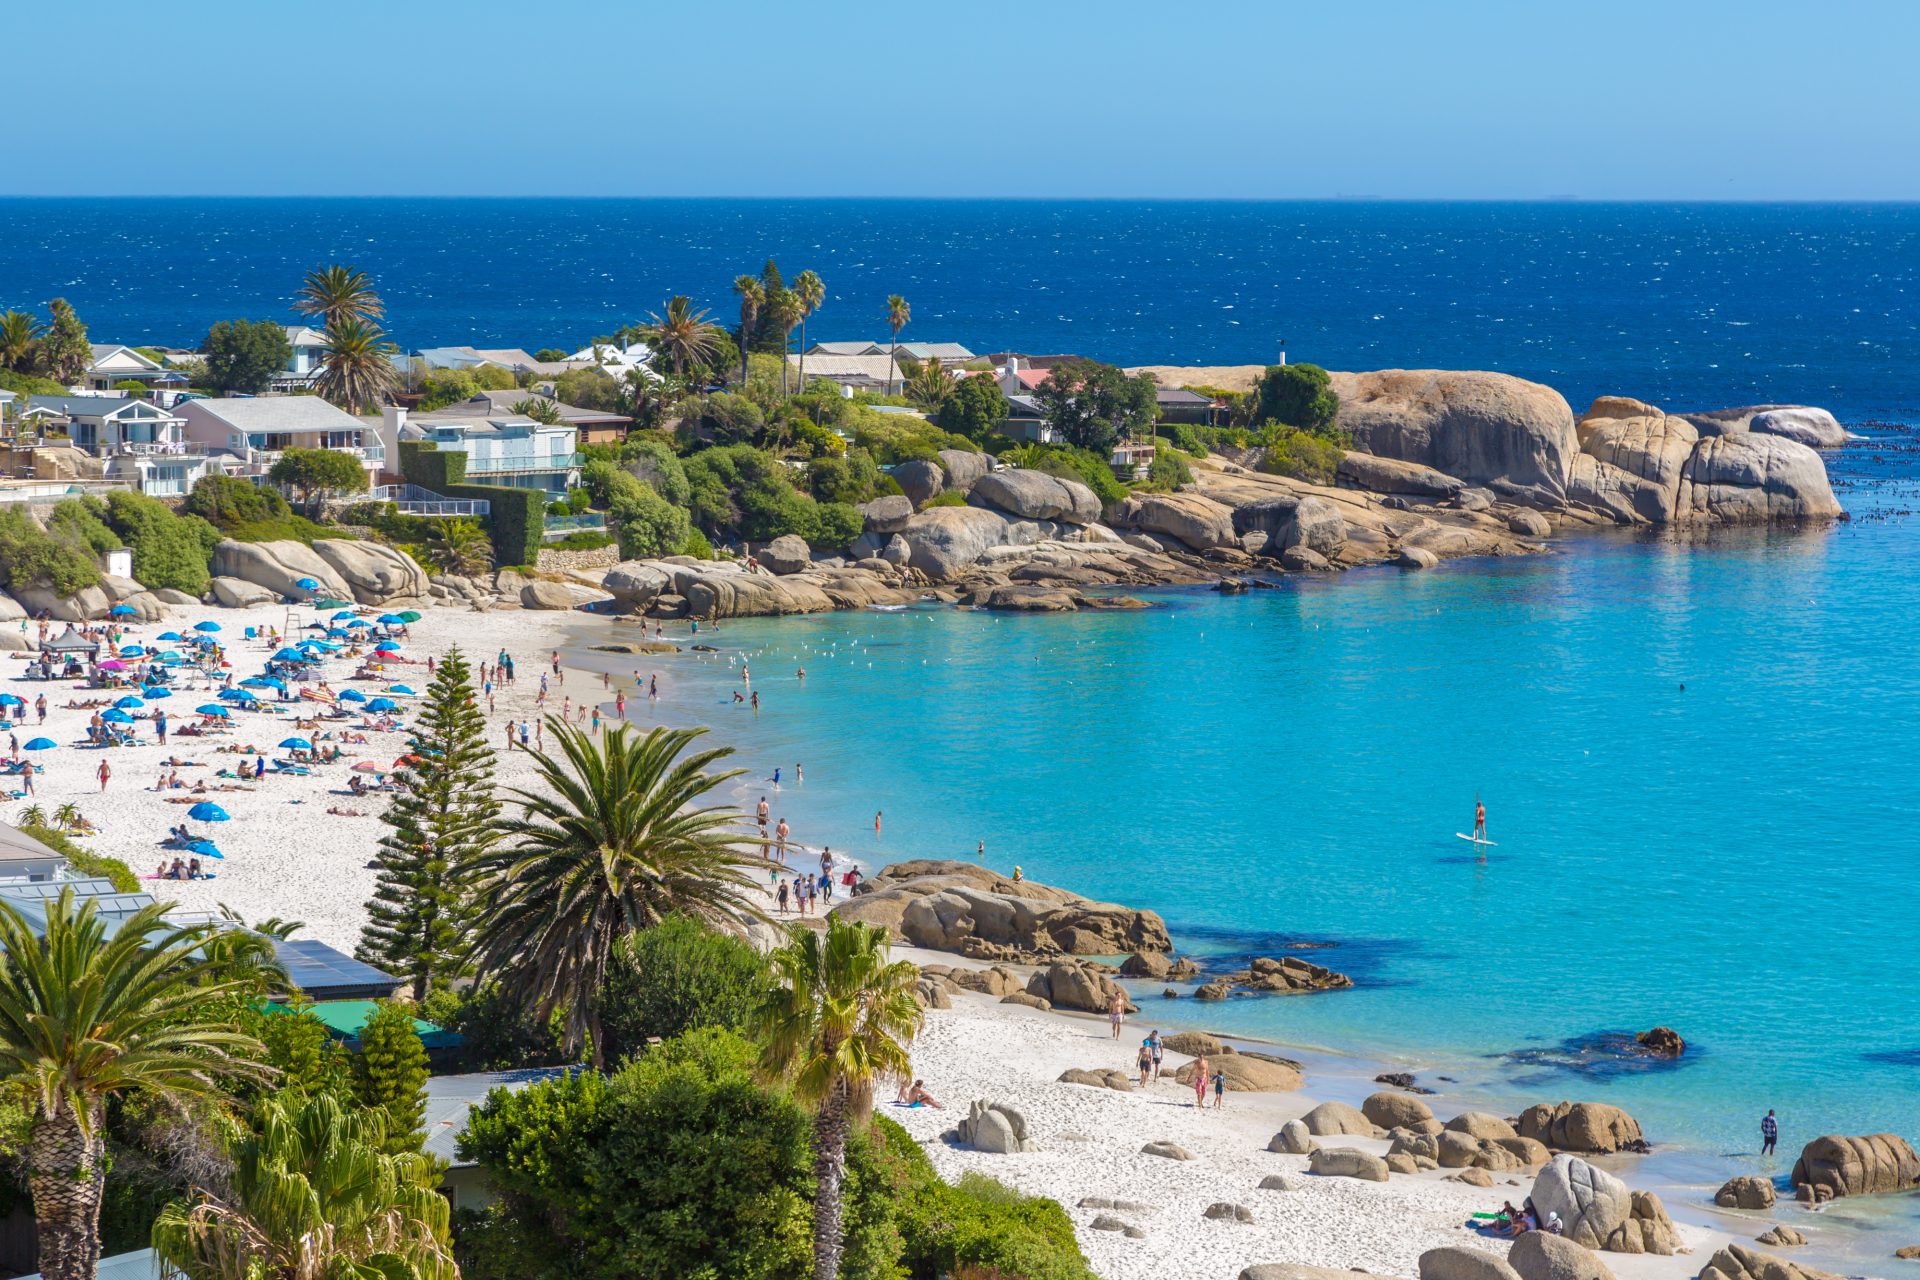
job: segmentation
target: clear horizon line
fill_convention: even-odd
[[[374,192],[370,193],[232,192],[0,193],[0,201],[99,200],[103,201],[268,200],[427,200],[564,202],[581,201],[811,203],[848,202],[1230,204],[1408,204],[1625,205],[1884,206],[1920,206],[1920,197],[1843,197],[1821,198],[1759,197],[1589,196],[1569,194],[1522,196],[1452,196],[1348,194],[1310,196],[1003,195],[706,195],[440,193]]]

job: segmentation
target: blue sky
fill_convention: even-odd
[[[236,0],[90,0],[83,30],[69,6],[16,2],[0,10],[6,88],[34,123],[9,134],[0,193],[1015,196],[1776,199],[1920,199],[1920,100],[1904,88],[1920,33],[1920,4],[1876,0],[1614,3],[1377,0],[993,1],[939,5],[737,0],[528,5],[524,0],[329,0],[315,5]]]

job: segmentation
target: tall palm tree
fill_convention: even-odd
[[[43,331],[43,326],[31,313],[15,310],[10,310],[0,315],[0,369],[23,371],[29,367],[33,356],[35,343]]]
[[[740,333],[741,387],[745,387],[749,377],[749,352],[754,327],[760,311],[766,300],[766,292],[759,278],[748,274],[743,274],[736,277],[731,289],[740,297]]]
[[[800,273],[795,282],[794,293],[800,305],[800,359],[797,390],[804,392],[806,388],[805,365],[807,344],[806,333],[806,322],[808,317],[820,308],[824,301],[824,285],[820,276],[809,268]]]
[[[712,358],[723,330],[708,320],[706,310],[694,311],[689,297],[677,294],[665,303],[664,314],[653,314],[642,333],[650,346],[669,355],[676,375],[684,378],[689,365],[702,365]]]
[[[161,1261],[191,1280],[459,1280],[449,1236],[450,1203],[437,1190],[441,1172],[433,1158],[416,1151],[386,1154],[384,1113],[378,1108],[345,1108],[335,1096],[286,1093],[269,1097],[263,1104],[258,1131],[239,1144],[229,1193],[169,1204],[154,1223],[152,1243]]]
[[[888,390],[892,395],[897,365],[896,356],[899,332],[909,323],[911,316],[909,303],[901,295],[893,294],[887,298],[886,322],[891,333]]]
[[[474,863],[473,882],[481,916],[474,929],[473,957],[481,978],[497,977],[542,1020],[564,1009],[566,1046],[574,1051],[589,1037],[595,1066],[606,1065],[596,997],[615,943],[675,912],[735,930],[762,913],[754,906],[759,860],[750,860],[735,831],[741,815],[729,806],[702,803],[710,791],[744,771],[709,772],[731,749],[686,750],[705,729],[655,729],[636,737],[625,724],[605,735],[603,743],[553,717],[546,726],[558,755],[533,754],[544,792],[512,791],[522,813],[499,822],[500,845]]]
[[[315,269],[308,273],[294,303],[295,310],[316,317],[325,328],[343,321],[370,322],[384,317],[384,304],[372,287],[371,278],[364,272],[341,264]]]
[[[759,1065],[765,1078],[790,1080],[796,1098],[815,1108],[814,1280],[835,1280],[842,1247],[846,1139],[850,1126],[868,1115],[875,1081],[906,1076],[911,1072],[907,1045],[920,1029],[923,1014],[913,994],[919,971],[910,961],[891,961],[885,929],[829,915],[825,934],[795,928],[790,943],[768,957],[777,983],[756,1022],[765,1045]]]
[[[793,330],[804,318],[803,308],[797,293],[792,289],[781,287],[769,292],[765,306],[765,312],[775,323],[782,335],[781,360],[781,390],[783,397],[788,391],[788,354]]]
[[[322,397],[350,413],[372,412],[396,386],[399,378],[391,359],[398,350],[378,325],[357,319],[340,319],[327,324],[321,372],[316,381],[316,389]]]
[[[270,1071],[249,1058],[263,1051],[258,1041],[224,1024],[219,997],[244,991],[245,983],[219,978],[219,962],[203,953],[216,925],[174,927],[165,920],[166,907],[152,904],[126,917],[111,934],[92,901],[77,907],[70,888],[45,904],[44,929],[39,932],[9,903],[0,907],[0,1084],[16,1090],[30,1109],[27,1161],[37,1227],[41,1272],[51,1280],[93,1280],[100,1253],[99,1218],[106,1168],[103,1122],[108,1098],[136,1092],[172,1102],[213,1093],[222,1077],[264,1079]]]

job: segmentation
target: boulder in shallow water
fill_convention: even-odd
[[[1575,1156],[1557,1155],[1537,1176],[1530,1194],[1543,1222],[1549,1214],[1558,1214],[1563,1225],[1563,1234],[1575,1243],[1596,1249],[1601,1248],[1628,1219],[1632,1208],[1631,1194],[1623,1181]]]
[[[1781,437],[1748,433],[1701,440],[1693,451],[1682,474],[1676,508],[1676,519],[1758,523],[1804,521],[1837,518],[1845,514],[1831,489],[1824,463],[1810,447]]]
[[[1635,1036],[1636,1041],[1649,1055],[1664,1058],[1679,1058],[1685,1053],[1685,1042],[1678,1032],[1667,1026],[1657,1026],[1647,1031],[1639,1033]]]
[[[1839,1135],[1824,1135],[1806,1144],[1791,1174],[1793,1184],[1826,1189],[1833,1197],[1901,1192],[1920,1187],[1920,1157],[1906,1139],[1890,1133],[1852,1137]]]
[[[1773,1207],[1777,1198],[1775,1187],[1770,1179],[1757,1176],[1737,1176],[1727,1181],[1715,1194],[1715,1203],[1721,1207],[1751,1210],[1765,1210]]]
[[[1519,1136],[1532,1138],[1555,1150],[1603,1154],[1625,1151],[1645,1151],[1646,1144],[1638,1123],[1623,1110],[1608,1104],[1563,1101],[1555,1105],[1537,1104],[1521,1112],[1517,1127]]]
[[[1843,446],[1848,440],[1848,433],[1828,410],[1802,406],[1771,409],[1756,413],[1749,421],[1748,428],[1753,433],[1777,435],[1817,449],[1828,449]]]
[[[1388,1129],[1404,1129],[1420,1133],[1436,1133],[1442,1128],[1427,1104],[1418,1098],[1402,1093],[1381,1090],[1363,1100],[1361,1108],[1363,1117],[1379,1128]]]
[[[1838,1276],[1736,1243],[1731,1243],[1715,1253],[1699,1274],[1699,1280],[1840,1280]]]

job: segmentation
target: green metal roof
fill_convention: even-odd
[[[307,1011],[324,1024],[335,1038],[355,1041],[377,1007],[376,1002],[369,1000],[316,1001],[306,1007]],[[458,1045],[462,1038],[456,1033],[446,1031],[434,1024],[415,1018],[412,1025],[425,1046],[430,1050]],[[273,1006],[285,1010],[286,1006]]]

